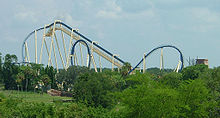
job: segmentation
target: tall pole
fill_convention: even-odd
[[[89,56],[91,55],[87,54],[86,62],[86,66],[89,67]]]
[[[114,70],[114,65],[115,61],[114,63],[115,56],[120,56],[116,54],[113,54],[112,59],[112,73]]]
[[[160,65],[160,70],[164,69],[164,65],[163,54],[163,48],[161,48],[161,52]]]
[[[69,66],[70,56],[70,55],[72,44],[73,30],[72,28],[70,39],[69,46],[68,54],[67,57],[68,55],[66,62],[67,62],[66,65],[66,71]]]
[[[44,42],[45,38],[46,30],[46,26],[45,24],[44,29],[43,37],[42,41],[40,53],[40,57],[39,64],[41,64],[42,59],[43,47]]]
[[[52,50],[53,44],[52,46],[54,34],[56,25],[56,21],[55,20],[54,25],[52,31],[51,41],[50,48],[49,56],[48,61],[48,67],[49,65],[51,60],[51,56]]]
[[[179,67],[180,67],[181,62],[180,60],[177,66],[176,71],[177,73],[179,71]]]
[[[84,66],[83,56],[81,43],[79,43],[80,49],[81,61],[82,66]]]
[[[67,54],[65,41],[63,31],[61,30],[62,39],[63,43],[63,47],[65,54],[64,52],[65,56],[65,59],[67,60]],[[60,23],[60,28],[62,28],[62,25]],[[67,62],[67,61],[66,61],[66,62]]]
[[[98,73],[96,65],[94,58],[93,51],[93,47],[94,45],[93,44],[98,42],[92,41],[92,42],[91,55],[93,63],[93,65],[96,73],[97,71]]]
[[[35,62],[37,65],[37,31],[35,29]]]
[[[54,34],[55,38],[55,40],[59,53],[63,67],[64,69],[65,67],[64,60],[61,52],[60,49],[59,45],[56,34]]]
[[[51,36],[52,46],[53,44],[53,49],[55,61],[57,72],[58,74],[59,70],[57,60],[55,47],[52,37]],[[54,34],[55,34],[55,33],[54,32]]]
[[[27,60],[27,62],[31,63],[30,62],[30,57],[28,49],[28,45],[26,41],[25,43],[25,47],[26,53],[27,58],[26,56]]]
[[[100,72],[102,72],[102,68],[101,61],[101,56],[99,54],[99,64]]]
[[[112,73],[114,70],[114,57],[115,55],[113,53],[112,60]]]
[[[145,73],[146,67],[146,59],[145,58],[146,54],[144,52],[143,61],[143,73]]]

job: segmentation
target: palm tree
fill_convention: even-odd
[[[23,91],[22,82],[25,78],[24,74],[20,72],[20,73],[17,74],[16,78],[16,82],[18,85],[18,92],[19,90],[19,86],[21,86],[21,90]]]
[[[50,84],[51,80],[47,74],[45,74],[41,76],[40,79],[43,85],[42,86],[42,93],[46,87]]]
[[[122,67],[121,71],[121,75],[124,77],[125,77],[131,69],[131,64],[127,62],[126,61]]]

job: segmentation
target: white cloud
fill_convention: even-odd
[[[165,14],[161,12],[160,11],[161,17],[162,15],[161,19],[165,19],[165,21],[162,20],[163,24],[166,26],[167,23],[168,28],[170,28],[174,30],[179,30],[191,32],[198,32],[198,33],[202,32],[215,31],[215,30],[220,28],[220,13],[216,12],[215,11],[205,7],[189,7],[191,8],[187,8],[179,9],[174,11],[164,12],[168,14]],[[165,22],[166,24],[164,24]],[[168,18],[169,17],[171,18]]]
[[[96,17],[107,18],[115,19],[120,18],[121,8],[114,2],[116,1],[106,1],[103,8],[97,12]]]
[[[55,18],[58,20],[60,20],[67,24],[75,27],[79,27],[79,26],[83,25],[83,22],[78,20],[76,20],[68,13],[63,13],[65,14],[59,13],[61,14],[57,14],[59,15]]]
[[[117,12],[109,11],[102,10],[98,11],[99,12],[95,15],[98,17],[107,18],[116,19],[120,17],[120,16]]]
[[[15,11],[14,16],[15,19],[18,20],[27,21],[28,20],[34,22],[35,24],[38,20],[36,12],[32,11],[33,10],[28,9],[23,5],[17,5],[16,7],[17,11]]]
[[[150,6],[149,5],[152,7],[147,7],[146,9],[138,10],[138,12],[130,12],[123,10],[122,11],[121,5],[115,3],[117,2],[113,1],[106,1],[104,5],[104,8],[98,11],[96,15],[96,17],[100,18],[115,19],[123,18],[126,19],[143,18],[151,19],[152,18],[157,15],[156,14],[154,11],[154,8],[153,3],[149,2],[143,2],[146,3],[146,6]],[[130,2],[129,4],[131,4]]]
[[[15,33],[7,33],[7,32],[3,35],[6,42],[8,42],[12,43],[19,42],[19,41]]]
[[[132,14],[134,13],[130,14],[132,13],[125,14],[125,17],[129,18],[140,19],[150,19],[155,18],[156,14],[154,10],[153,9],[149,9],[138,13]]]
[[[206,23],[219,23],[220,21],[220,14],[216,12],[212,11],[207,8],[192,8],[191,11],[192,16],[197,20],[202,21]]]
[[[123,11],[131,13],[136,13],[144,11],[150,8],[152,8],[152,6],[151,1],[145,0],[117,0],[116,3],[118,5],[122,8]]]
[[[38,21],[36,17],[35,18],[35,13],[31,11],[26,11],[28,12],[19,12],[15,14],[15,18],[18,18],[16,19],[22,20],[31,19],[31,21],[36,22]]]
[[[219,28],[220,26],[220,14],[216,12],[210,10],[206,8],[193,8],[190,10],[191,16],[192,17],[194,22],[195,22],[193,26],[192,24],[192,29],[195,31],[204,32],[208,32],[206,31],[212,30],[216,28]]]

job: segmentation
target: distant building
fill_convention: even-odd
[[[208,59],[196,59],[196,64],[203,64],[208,66]]]

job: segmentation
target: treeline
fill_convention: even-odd
[[[57,86],[55,80],[55,75],[56,73],[53,67],[42,67],[44,66],[40,64],[36,64],[32,63],[23,65],[18,63],[17,62],[17,57],[18,56],[14,55],[7,54],[6,56],[5,54],[4,61],[1,55],[0,58],[0,63],[1,61],[0,70],[0,84],[1,82],[4,86],[4,89],[9,90],[29,91],[42,90],[46,90],[47,87],[53,88],[57,88]]]
[[[13,98],[7,98],[0,94],[0,117],[63,117],[118,117],[129,117],[131,118],[136,117],[140,118],[147,117],[166,117],[190,117],[194,118],[207,117],[216,118],[220,117],[220,67],[211,69],[204,65],[197,65],[184,68],[181,73],[169,72],[156,72],[141,74],[143,73],[136,72],[136,74],[126,76],[126,73],[129,66],[127,63],[120,73],[116,72],[111,72],[111,70],[106,70],[101,73],[97,73],[85,67],[81,67],[75,66],[71,67],[67,70],[62,70],[57,74],[55,75],[54,80],[56,84],[55,88],[60,90],[72,92],[73,98],[73,102],[68,104],[60,102],[56,102],[48,104],[42,103],[27,103],[19,99]],[[52,81],[49,74],[44,73],[45,68],[41,71],[36,71],[40,79],[42,73],[47,75],[50,79],[46,82],[51,86]],[[15,77],[18,77],[19,73],[23,73],[23,71],[18,71]],[[32,83],[35,79],[30,79],[28,83]],[[35,76],[28,76],[28,78],[36,78]],[[35,84],[30,84],[27,88],[30,87]],[[23,81],[25,84],[20,86],[26,86],[25,81]],[[30,66],[31,70],[34,66]],[[23,66],[19,66],[20,69]],[[26,90],[26,87],[22,88]]]

